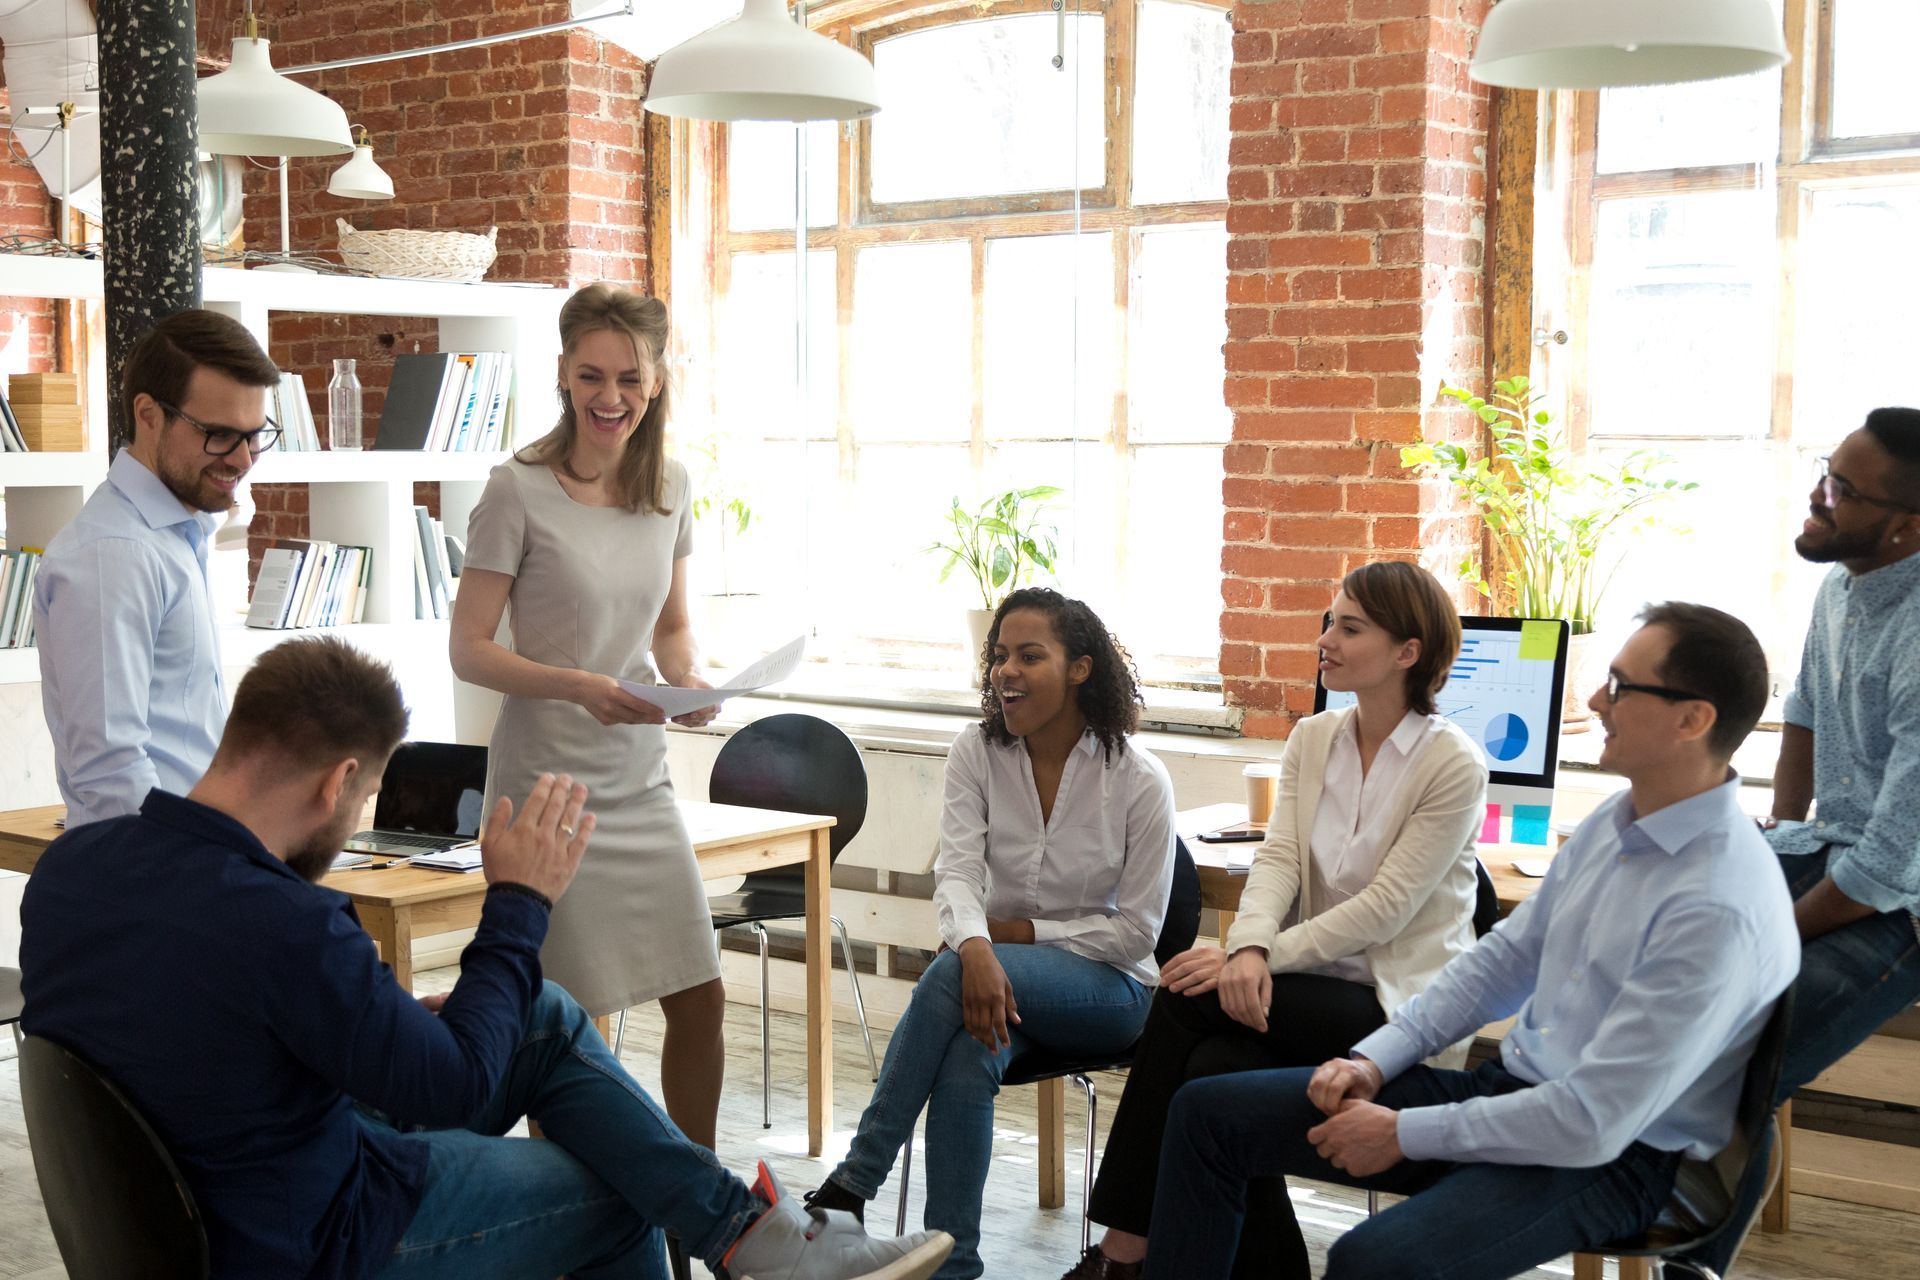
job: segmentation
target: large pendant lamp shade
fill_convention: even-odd
[[[1771,0],[1500,0],[1486,20],[1470,70],[1471,78],[1486,84],[1519,89],[1587,89],[1677,83],[1740,75],[1781,66],[1788,60],[1781,18]]]
[[[301,156],[346,154],[354,149],[346,114],[333,100],[275,73],[269,58],[270,41],[244,36],[233,41],[231,66],[216,75],[199,80],[197,87],[199,149],[215,154]]]
[[[734,20],[696,36],[662,54],[653,69],[645,107],[671,117],[721,121],[758,120],[794,121],[855,119],[874,115],[879,109],[877,79],[871,63],[854,50],[804,28],[790,19],[784,0],[746,0],[742,14]]]

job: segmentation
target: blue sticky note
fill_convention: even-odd
[[[1550,806],[1514,805],[1511,811],[1511,843],[1547,846],[1549,839]]]

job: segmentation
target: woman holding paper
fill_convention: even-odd
[[[470,519],[465,567],[451,622],[450,658],[456,676],[505,695],[490,744],[488,797],[524,794],[542,772],[568,772],[592,792],[597,823],[594,844],[570,893],[555,908],[541,958],[544,972],[597,1017],[658,998],[666,1019],[661,1088],[668,1113],[687,1136],[712,1148],[724,1065],[724,998],[714,933],[691,844],[677,811],[665,757],[664,712],[620,683],[706,688],[687,608],[686,560],[691,544],[690,485],[684,466],[665,456],[667,312],[658,300],[597,283],[574,294],[560,311],[559,421],[550,432],[495,469]],[[678,724],[705,725],[715,714],[712,707],[674,717]],[[512,633],[511,650],[494,640],[504,614]]]
[[[1300,721],[1287,740],[1275,806],[1224,948],[1204,943],[1167,962],[1116,1114],[1088,1214],[1109,1229],[1062,1280],[1133,1280],[1145,1258],[1165,1119],[1175,1092],[1188,1080],[1231,1071],[1316,1064],[1345,1053],[1474,943],[1475,836],[1484,812],[1487,766],[1472,739],[1436,712],[1434,700],[1460,651],[1461,631],[1453,602],[1436,579],[1411,563],[1381,562],[1358,567],[1344,579],[1318,643],[1320,677],[1327,690],[1354,694],[1358,703]],[[1260,1212],[1262,1197],[1286,1194],[1276,1179],[1253,1183],[1234,1276],[1270,1275],[1279,1257],[1305,1252],[1301,1239],[1283,1240],[1269,1224],[1294,1222],[1291,1214]],[[1465,1044],[1443,1054],[1445,1065],[1464,1065]]]

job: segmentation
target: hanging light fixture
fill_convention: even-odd
[[[363,127],[358,127],[353,156],[332,173],[326,189],[330,195],[365,200],[390,199],[395,194],[392,179],[374,160],[369,132]]]
[[[235,38],[229,68],[196,84],[199,149],[215,154],[298,156],[346,154],[354,149],[344,110],[333,101],[276,73],[271,65],[268,40],[259,38],[257,19],[248,6],[246,36]]]
[[[809,31],[789,18],[784,0],[746,0],[740,17],[692,38],[660,55],[652,73],[645,108],[667,116],[707,120],[847,120],[871,116],[879,110],[877,81],[872,64],[853,49]]]
[[[1486,19],[1470,69],[1471,78],[1484,84],[1523,89],[1585,89],[1677,83],[1741,75],[1780,66],[1788,60],[1781,17],[1770,0],[1500,0]]]

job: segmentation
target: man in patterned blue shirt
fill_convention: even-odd
[[[1785,705],[1783,737],[1774,780],[1773,826],[1768,835],[1793,893],[1803,955],[1778,1098],[1784,1101],[1877,1030],[1888,1019],[1920,998],[1920,829],[1920,554],[1920,409],[1877,409],[1823,463],[1795,549],[1806,561],[1834,564],[1817,597],[1796,684]],[[1704,1259],[1723,1271],[1730,1245]]]

